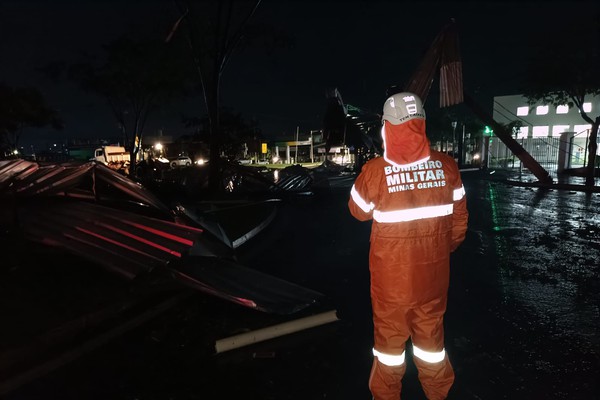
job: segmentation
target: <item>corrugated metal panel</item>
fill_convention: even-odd
[[[129,279],[133,278],[157,268],[162,268],[178,280],[203,292],[258,310],[279,313],[292,313],[315,303],[322,295],[316,292],[244,267],[235,263],[227,247],[198,228],[175,222],[175,214],[155,196],[139,184],[104,166],[94,163],[76,164],[72,163],[44,165],[21,160],[0,161],[0,201],[10,221],[0,221],[16,224],[25,238],[31,241],[60,248]],[[264,217],[249,231],[237,226],[225,230],[233,237],[226,236],[228,246],[235,248],[256,234],[274,217],[275,206],[270,202],[254,203],[252,210],[255,217],[259,209]],[[230,219],[239,223],[241,207],[233,207],[239,216],[232,215]],[[145,214],[152,209],[156,218]]]
[[[458,37],[454,23],[450,23],[437,35],[415,72],[406,85],[405,90],[416,94],[425,102],[436,74],[438,66],[440,67],[440,106],[445,107],[463,102],[462,61],[461,63],[458,41]]]

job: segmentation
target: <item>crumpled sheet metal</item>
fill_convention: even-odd
[[[325,295],[295,284],[257,271],[240,265],[230,260],[201,257],[191,257],[183,260],[179,268],[173,271],[182,282],[191,287],[238,304],[261,311],[278,314],[292,314],[319,302]]]
[[[103,191],[97,181],[102,182],[117,189],[125,195],[145,205],[153,208],[167,215],[171,214],[171,210],[166,206],[154,195],[138,183],[103,165],[95,162],[77,163],[49,164],[45,165],[23,160],[5,160],[0,162],[0,198],[10,196],[19,198],[43,195],[49,196],[54,195],[70,196],[72,190],[74,194],[84,190],[97,199],[103,195]]]
[[[206,235],[201,228],[177,223],[173,212],[150,192],[137,183],[104,166],[95,163],[42,165],[22,160],[0,161],[0,203],[5,208],[12,208],[12,217],[7,223],[15,223],[26,239],[39,243],[60,248],[129,279],[149,272],[156,268],[161,268],[183,283],[203,292],[261,311],[286,314],[295,312],[317,302],[322,294],[244,267],[234,262],[226,246]],[[134,207],[119,208],[111,206],[122,204],[124,195],[130,205],[138,205],[137,211],[154,210],[152,214],[131,211]]]
[[[93,203],[53,199],[34,206],[19,209],[18,219],[25,237],[32,241],[59,247],[102,266],[126,278],[130,279],[159,267],[165,267],[170,263],[184,256],[199,238],[202,231],[196,228],[106,207]]]
[[[277,210],[277,204],[282,201],[278,199],[270,199],[263,201],[237,203],[233,202],[229,203],[225,202],[217,203],[211,201],[209,209],[203,202],[183,205],[178,205],[178,211],[206,231],[213,235],[231,249],[236,249],[253,238],[270,224],[276,216]]]
[[[279,189],[283,191],[296,192],[304,192],[310,190],[313,180],[309,170],[299,165],[292,165],[281,170],[276,184]]]

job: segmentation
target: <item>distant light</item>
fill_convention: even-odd
[[[477,153],[478,154],[474,154],[473,157],[474,160],[478,160],[480,157],[481,156]]]
[[[561,134],[561,133],[569,131],[570,125],[554,125],[552,128],[552,136],[560,136]]]
[[[14,155],[18,155],[19,153],[19,152],[16,148],[13,152]]]
[[[584,103],[583,106],[583,111],[586,112],[591,112],[592,110],[592,104],[588,102],[589,103]]]
[[[536,109],[536,115],[544,115],[548,114],[549,106],[545,105],[543,106],[537,106]]]
[[[278,156],[274,156],[272,160],[274,162],[272,163],[276,163],[279,162],[280,158]]]
[[[517,116],[527,116],[529,112],[529,107],[527,106],[517,107]]]
[[[205,160],[203,159],[198,159],[197,161],[196,159],[196,164],[199,165],[203,165],[205,162]]]
[[[157,143],[154,145],[154,149],[159,151],[163,149],[163,145],[161,143]]]
[[[575,125],[573,129],[579,137],[586,137],[589,133],[591,129],[592,125],[590,124],[583,124],[581,125]]]
[[[532,131],[532,137],[547,137],[549,133],[549,126],[533,126]]]

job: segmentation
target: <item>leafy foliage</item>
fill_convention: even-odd
[[[220,147],[222,151],[229,159],[233,159],[243,157],[245,152],[256,153],[260,151],[259,147],[263,137],[256,120],[246,120],[240,112],[236,112],[230,108],[221,108],[220,113],[220,122],[221,134],[216,140],[220,140]],[[210,130],[210,123],[207,115],[202,117],[186,117],[183,122],[186,127],[195,129],[192,140],[198,142],[209,143],[211,139]]]
[[[104,46],[106,58],[99,62],[89,58],[84,62],[71,66],[69,72],[69,76],[80,83],[84,89],[99,94],[105,98],[123,131],[123,139],[135,157],[138,150],[147,120],[155,109],[175,98],[186,94],[194,76],[190,60],[185,60],[185,53],[174,44],[164,44],[164,37],[159,34],[147,33],[140,38],[128,35],[124,35]]]
[[[220,88],[222,75],[233,54],[237,50],[254,46],[264,47],[270,55],[276,48],[288,46],[290,42],[289,38],[281,31],[265,25],[250,25],[250,21],[262,0],[246,1],[225,0],[217,1],[203,1],[179,0],[174,2],[179,6],[181,17],[176,23],[169,38],[182,37],[188,45],[192,54],[195,66],[201,81],[208,118],[210,143],[209,186],[212,191],[220,190],[220,170],[219,162],[223,141],[221,137],[222,131],[220,124]],[[185,21],[185,29],[183,35],[176,33],[181,21]]]
[[[593,15],[582,15],[582,18],[559,26],[553,26],[551,31],[541,32],[543,40],[536,39],[539,44],[533,45],[527,70],[527,79],[522,91],[530,104],[541,103],[555,106],[567,104],[578,108],[582,118],[592,126],[589,138],[587,175],[586,184],[590,186],[594,184],[595,164],[597,145],[598,128],[600,124],[600,113],[595,116],[591,116],[584,110],[583,105],[587,98],[600,95],[600,75],[597,68],[600,62],[600,14]]]
[[[527,71],[527,78],[523,88],[524,95],[533,103],[540,101],[546,104],[558,105],[567,104],[581,107],[583,98],[587,95],[600,95],[600,76],[597,72],[597,66],[600,61],[600,27],[597,15],[595,19],[583,18],[579,20],[559,26],[552,26],[552,31],[542,32],[535,40],[540,44],[532,44]]]
[[[62,129],[63,123],[56,111],[48,106],[41,92],[37,89],[29,87],[14,88],[0,82],[0,142],[3,152],[11,151],[18,148],[19,140],[24,128],[30,127],[35,128],[42,128],[46,126],[50,126],[55,129]]]

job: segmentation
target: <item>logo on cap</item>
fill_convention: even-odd
[[[418,107],[414,96],[406,96],[404,97],[403,98],[404,102],[406,103],[410,101],[415,102],[412,104],[406,104],[406,109],[408,114],[410,115],[417,114],[418,110]]]

